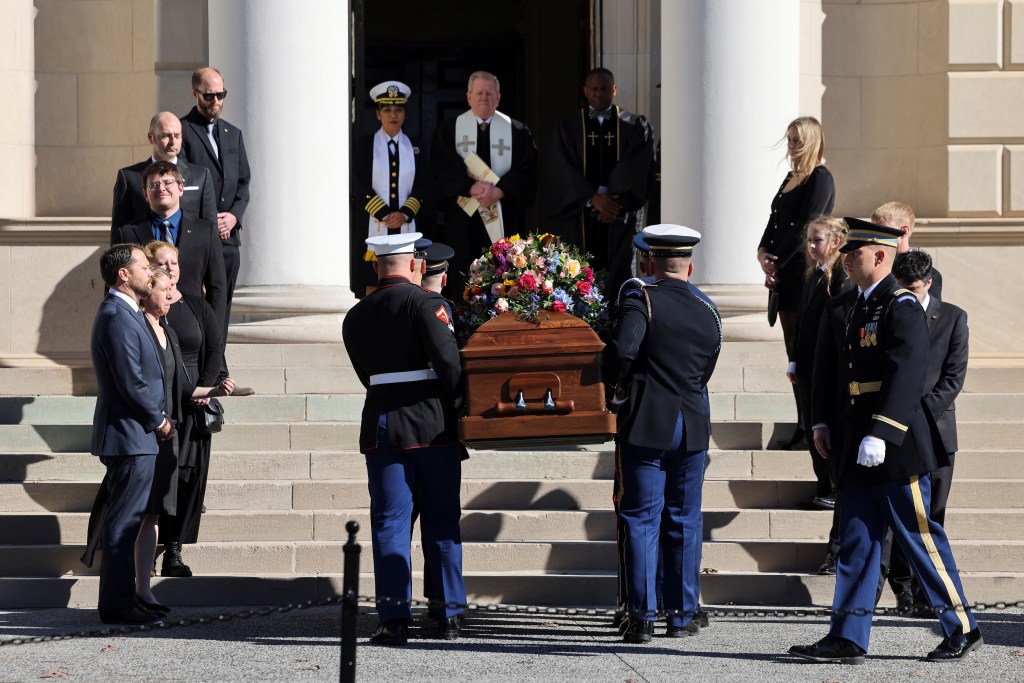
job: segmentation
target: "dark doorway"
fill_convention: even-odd
[[[355,63],[352,70],[354,107],[353,139],[371,134],[379,128],[367,90],[378,82],[394,79],[408,84],[413,93],[406,110],[405,132],[416,144],[428,145],[438,122],[467,110],[466,87],[469,74],[479,69],[492,72],[501,80],[501,111],[528,124],[539,150],[539,195],[534,202],[533,225],[543,226],[545,151],[556,122],[581,104],[581,79],[592,64],[592,0],[495,0],[482,6],[455,0],[351,0],[354,21],[353,52]],[[365,214],[352,207],[353,274],[362,261]],[[440,222],[437,212],[426,207],[416,226],[428,234]]]

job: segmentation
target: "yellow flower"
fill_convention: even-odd
[[[516,284],[514,280],[510,279],[506,279],[503,283],[503,294],[507,294],[510,289]]]
[[[579,274],[580,270],[580,262],[575,259],[569,259],[566,264],[566,268],[570,276],[574,278]]]
[[[508,238],[509,243],[514,243],[520,241],[521,239],[520,235],[517,233]]]

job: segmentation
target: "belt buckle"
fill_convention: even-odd
[[[860,387],[860,382],[849,382],[849,396],[858,396],[861,394]]]

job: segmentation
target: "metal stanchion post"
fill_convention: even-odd
[[[356,654],[359,606],[358,602],[359,564],[361,548],[356,539],[360,526],[355,520],[347,522],[348,540],[344,546],[344,563],[342,593],[343,594],[341,616],[341,644],[340,683],[354,683],[356,671]]]

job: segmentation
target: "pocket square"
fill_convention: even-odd
[[[185,191],[196,190],[200,190],[199,186],[185,186],[184,189]]]

